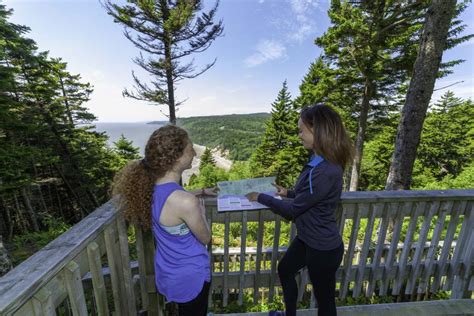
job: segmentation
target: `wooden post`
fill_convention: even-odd
[[[245,286],[244,285],[245,269],[246,249],[247,227],[247,211],[243,211],[242,214],[242,230],[241,241],[240,260],[239,283],[238,304],[242,306],[243,300],[243,294]]]
[[[123,285],[124,293],[127,298],[126,307],[128,307],[128,314],[133,315],[137,313],[135,295],[134,295],[130,265],[130,258],[128,242],[128,237],[126,224],[122,213],[118,217],[116,222],[118,230],[119,240],[119,246],[121,258],[121,263],[123,278]]]
[[[100,255],[100,250],[98,244],[93,242],[87,246],[88,259],[90,271],[91,272],[93,288],[95,300],[97,307],[97,311],[100,316],[105,315],[103,316],[109,315],[109,311],[108,307],[107,296],[102,270],[102,267]]]
[[[225,215],[224,232],[224,268],[223,289],[223,307],[227,306],[228,302],[228,284],[229,262],[229,245],[230,223],[230,213],[226,211]]]
[[[281,222],[281,218],[280,216],[275,214],[275,228],[274,233],[273,248],[271,260],[271,272],[269,288],[269,302],[272,302],[273,300],[274,293],[275,289],[275,280],[277,276],[277,262],[279,254],[279,246],[280,234]]]
[[[72,261],[64,267],[64,277],[72,312],[74,316],[87,316],[88,314],[80,272],[79,266],[76,262]]]
[[[121,315],[125,315],[126,311],[122,301],[126,299],[122,293],[121,287],[123,283],[123,275],[121,271],[120,263],[117,261],[121,258],[118,249],[117,251],[116,242],[116,231],[114,227],[116,225],[111,225],[105,229],[104,235],[106,247],[107,254],[108,264],[110,271],[112,290],[114,301],[115,313],[120,316]]]
[[[52,301],[51,292],[44,288],[42,288],[33,296],[32,301],[35,316],[54,316],[56,315],[55,306],[54,306]]]

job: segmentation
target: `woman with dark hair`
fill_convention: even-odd
[[[331,108],[323,104],[317,104],[303,109],[298,122],[299,136],[304,147],[312,152],[311,160],[304,166],[293,190],[289,190],[277,185],[277,194],[288,199],[280,200],[265,194],[254,192],[247,194],[248,199],[268,206],[271,210],[296,224],[297,234],[278,266],[278,273],[283,289],[286,312],[286,316],[296,315],[297,292],[296,273],[306,265],[318,305],[318,315],[336,315],[335,294],[336,279],[335,274],[342,260],[344,249],[342,239],[339,233],[334,214],[342,192],[344,167],[351,161],[353,153],[352,143],[346,132],[339,114]]]
[[[184,170],[191,168],[191,164],[196,153],[186,131],[173,125],[166,125],[153,132],[147,143],[145,150],[145,156],[142,160],[130,162],[115,178],[112,189],[113,195],[120,194],[120,202],[125,208],[125,217],[131,222],[140,224],[146,227],[151,227],[156,241],[155,268],[155,280],[158,291],[169,300],[178,303],[179,315],[206,315],[209,289],[211,276],[209,256],[205,245],[209,243],[211,236],[210,229],[205,216],[205,211],[195,193],[184,190],[179,183]],[[203,189],[198,192],[203,195],[207,194],[214,195],[212,191]]]

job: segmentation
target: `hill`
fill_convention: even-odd
[[[194,143],[209,147],[221,149],[224,156],[234,161],[239,160],[247,160],[255,148],[260,144],[265,128],[265,123],[270,117],[270,113],[256,113],[252,114],[235,114],[229,115],[209,116],[182,118],[178,119],[177,124],[187,130],[191,137]]]

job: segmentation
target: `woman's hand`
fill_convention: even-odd
[[[204,188],[193,191],[193,194],[197,197],[213,197],[217,196],[219,189],[216,187],[212,188]]]
[[[256,192],[251,192],[247,194],[246,193],[246,198],[250,201],[257,201],[258,199],[258,197],[260,193]]]
[[[272,183],[273,186],[277,189],[276,194],[277,195],[283,197],[287,197],[288,190],[285,188],[276,184],[277,183]]]

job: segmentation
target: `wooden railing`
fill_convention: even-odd
[[[415,297],[441,290],[451,290],[451,298],[471,297],[474,286],[473,265],[474,249],[474,190],[451,190],[447,191],[416,191],[358,192],[344,193],[337,212],[340,233],[351,236],[346,242],[343,262],[337,273],[338,293],[339,297],[407,294]],[[0,315],[53,315],[65,309],[72,310],[73,315],[109,315],[112,311],[118,315],[134,315],[141,311],[147,311],[149,315],[163,315],[164,300],[156,292],[153,268],[154,242],[151,233],[134,226],[135,241],[131,244],[127,236],[127,227],[120,210],[116,211],[111,200],[0,279]],[[290,240],[296,235],[296,229],[268,210],[218,213],[215,199],[205,200],[207,216],[214,232],[223,228],[223,247],[209,246],[213,270],[210,303],[226,305],[234,298],[241,304],[247,291],[256,300],[260,298],[271,299],[280,289],[276,270],[278,259],[284,254],[287,244],[282,244],[281,239]],[[299,300],[303,295],[309,281],[304,269],[299,277]],[[138,274],[130,262],[130,246],[135,246],[138,263]],[[231,240],[231,235],[236,236],[234,223],[240,223],[239,241]],[[274,233],[270,244],[265,244],[264,231]],[[240,244],[236,249],[230,245]],[[281,231],[289,231],[287,236]]]

